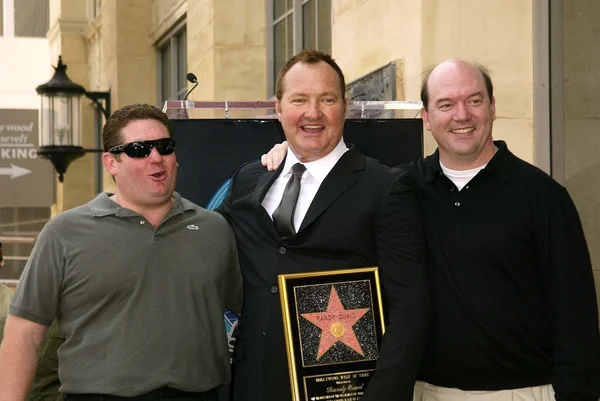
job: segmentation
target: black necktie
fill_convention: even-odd
[[[300,184],[302,175],[306,168],[302,163],[296,163],[291,170],[292,175],[286,185],[281,202],[273,214],[273,220],[277,229],[282,237],[288,237],[294,235],[296,232],[293,225],[294,213],[300,190]]]

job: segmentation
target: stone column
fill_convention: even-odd
[[[47,36],[49,40],[51,59],[47,61],[56,67],[59,54],[68,68],[67,73],[70,79],[88,89],[88,82],[87,47],[84,34],[87,28],[86,2],[78,0],[51,0],[50,7],[50,28]],[[93,168],[93,157],[90,153],[73,162],[68,169],[62,184],[57,181],[56,191],[56,203],[52,208],[52,215],[82,204],[90,200],[94,195]],[[83,147],[90,148],[94,146],[93,129],[93,109],[86,97],[82,97],[82,116],[81,127],[83,135]]]
[[[191,97],[195,100],[264,100],[266,96],[266,59],[265,36],[265,0],[199,0],[187,2],[188,68],[198,76],[200,84]]]

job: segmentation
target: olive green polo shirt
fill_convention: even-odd
[[[142,216],[117,204],[105,192],[87,204],[67,211],[52,219],[41,232],[24,271],[10,309],[11,313],[47,326],[55,316],[67,340],[59,349],[61,393],[95,393],[134,397],[165,385],[185,391],[205,391],[230,381],[227,339],[223,322],[223,313],[226,307],[240,312],[242,299],[242,282],[233,232],[222,216],[199,207],[175,194],[173,207],[158,227],[154,227]]]

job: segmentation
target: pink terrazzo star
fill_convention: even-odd
[[[339,341],[351,348],[362,356],[364,356],[363,352],[352,326],[368,312],[369,308],[355,309],[345,310],[334,287],[332,286],[327,310],[322,312],[308,313],[300,314],[303,317],[321,329],[322,331],[319,348],[317,355],[317,360],[321,358],[335,343]]]

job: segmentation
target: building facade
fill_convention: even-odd
[[[186,72],[193,72],[201,83],[189,98],[196,100],[263,100],[272,97],[275,73],[285,60],[305,46],[332,52],[350,83],[390,63],[395,63],[396,100],[419,100],[420,75],[424,69],[447,58],[459,57],[484,64],[491,70],[495,88],[497,118],[494,129],[494,138],[506,140],[513,153],[550,173],[570,190],[581,215],[593,262],[596,285],[600,289],[600,192],[598,188],[600,156],[600,104],[595,103],[595,94],[600,92],[600,57],[594,47],[600,37],[600,3],[592,0],[506,0],[502,2],[423,0],[50,0],[50,21],[48,35],[50,58],[47,62],[55,65],[59,54],[67,65],[70,78],[90,90],[111,91],[113,109],[135,102],[145,102],[161,106],[165,99],[181,99],[191,86],[185,79]],[[90,154],[72,164],[63,184],[57,184],[55,213],[86,202],[101,188],[110,190],[112,182],[108,176],[92,179],[100,170],[97,158]],[[94,130],[95,113],[92,105],[84,101],[84,146],[93,147],[99,143]],[[436,150],[433,138],[424,132],[425,154]]]

